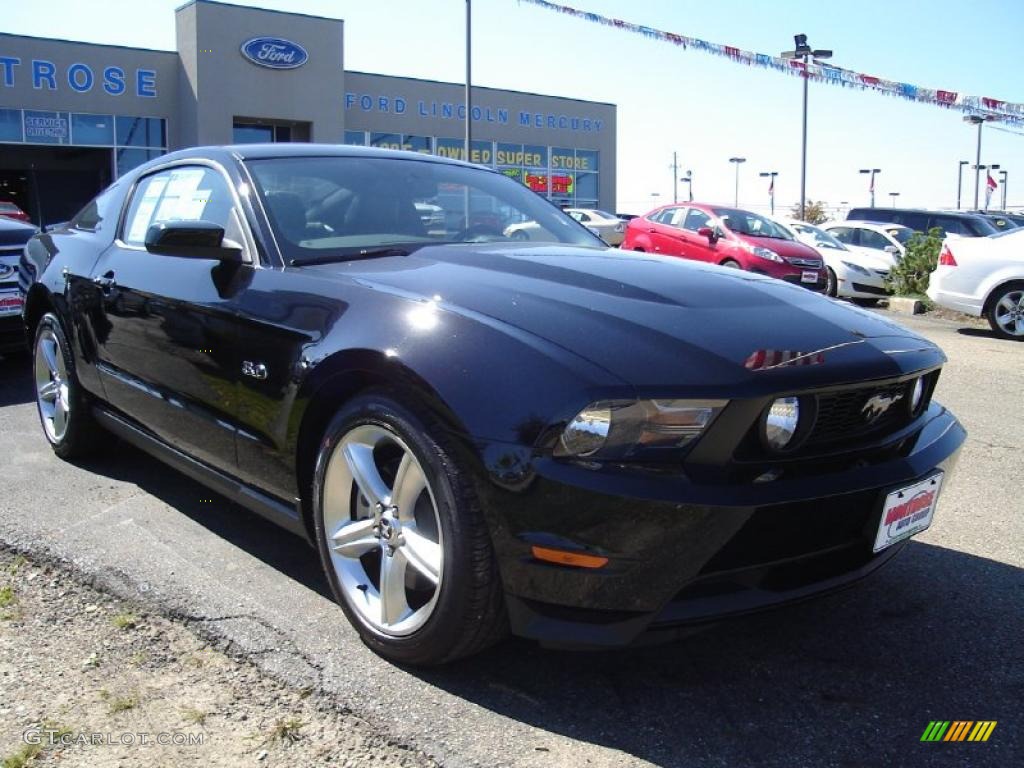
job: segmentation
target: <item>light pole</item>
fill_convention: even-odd
[[[769,187],[770,207],[773,216],[775,209],[774,202],[775,193],[774,184],[775,177],[778,175],[778,171],[769,171],[767,172],[760,172],[759,176],[763,178],[767,177],[771,179]]]
[[[685,176],[679,178],[679,180],[687,184],[688,190],[688,199],[691,203],[693,201],[692,184],[692,170],[687,170]]]
[[[957,197],[957,210],[961,210],[962,177],[962,173],[964,166],[970,164],[968,160],[959,161],[958,174]]]
[[[981,163],[980,165],[982,134],[982,127],[985,122],[990,121],[995,118],[990,116],[974,115],[965,115],[963,121],[978,126],[977,146],[975,168],[975,180],[974,201],[973,210],[979,210],[979,192]]]
[[[895,208],[896,203],[896,199],[900,194],[900,192],[888,192],[889,195],[892,199],[892,207]]]
[[[1002,169],[999,174],[1000,178],[1001,191],[1002,199],[1001,210],[1005,212],[1007,203],[1007,185],[1008,171]]]
[[[738,207],[738,180],[739,166],[746,161],[746,158],[740,157],[729,157],[729,162],[735,164],[735,184],[734,203],[734,207]]]
[[[673,202],[678,204],[678,181],[680,180],[678,176],[678,167],[677,152],[673,150],[673,162],[671,166],[673,174]]]
[[[471,162],[472,123],[471,65],[471,0],[466,0],[466,28],[465,32],[466,64],[465,103],[466,112],[465,133],[465,158],[466,162]]]
[[[808,84],[809,80],[808,65],[810,58],[821,59],[831,58],[832,50],[820,49],[812,50],[807,43],[807,36],[803,34],[794,35],[795,49],[791,51],[785,51],[780,55],[784,58],[791,59],[801,58],[803,62],[803,104],[801,168],[800,217],[803,221],[805,214],[806,192],[807,123],[808,107]]]
[[[875,176],[881,172],[881,169],[875,168],[869,169],[860,169],[859,174],[870,174],[869,193],[870,191],[870,207],[875,208]]]

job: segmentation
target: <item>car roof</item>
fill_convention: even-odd
[[[0,216],[0,229],[9,232],[22,231],[33,233],[37,230],[35,226],[26,222],[4,216]]]
[[[847,219],[830,222],[823,226],[852,226],[876,230],[891,230],[895,228],[902,229],[912,229],[904,225],[891,222],[881,222],[855,219],[851,220]]]
[[[414,160],[418,161],[485,169],[491,171],[488,167],[453,159],[411,151],[388,149],[353,145],[306,143],[281,143],[214,145],[193,147],[165,154],[145,165],[150,166],[175,160],[218,157],[228,154],[242,160],[269,159],[303,157],[317,158],[332,157],[369,157]]]

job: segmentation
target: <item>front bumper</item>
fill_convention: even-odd
[[[693,483],[681,473],[646,473],[633,469],[588,466],[534,458],[530,470],[507,473],[516,463],[505,456],[503,489],[491,482],[484,498],[506,593],[513,632],[550,644],[573,646],[611,646],[628,644],[650,634],[673,633],[683,627],[803,599],[843,587],[878,569],[902,548],[902,542],[876,555],[871,552],[885,494],[940,469],[951,474],[966,432],[942,406],[932,405],[915,436],[903,441],[900,455],[885,462],[772,482],[720,485]],[[609,558],[604,569],[587,569],[542,562],[532,556],[532,545],[578,551]]]
[[[0,353],[22,351],[29,348],[21,315],[22,314],[10,314],[0,315]]]

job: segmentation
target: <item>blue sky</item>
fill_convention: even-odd
[[[474,80],[476,84],[612,102],[618,105],[618,208],[639,212],[672,198],[671,152],[678,151],[682,168],[693,170],[696,199],[731,203],[734,179],[729,156],[746,156],[740,178],[740,205],[757,209],[767,208],[767,182],[756,173],[775,169],[777,207],[789,206],[799,197],[801,81],[582,21],[511,0],[474,0]],[[1024,4],[1016,0],[975,0],[970,4],[945,0],[862,0],[857,4],[799,0],[629,0],[559,0],[582,9],[757,52],[776,53],[793,47],[793,33],[807,33],[811,46],[833,49],[838,66],[922,86],[1024,103],[1024,48],[1018,44],[1024,25]],[[899,205],[954,206],[958,160],[974,160],[976,129],[963,123],[959,113],[873,94],[811,83],[807,196],[836,204],[866,205],[868,181],[856,171],[869,166],[883,169],[876,184],[878,204],[890,204],[889,191],[899,191]],[[464,0],[239,0],[241,4],[345,19],[345,66],[352,69],[454,81],[464,79]],[[180,0],[38,0],[8,4],[2,25],[5,32],[168,49],[174,48],[173,10]],[[981,163],[998,163],[1009,172],[1008,205],[1024,207],[1024,135],[985,127]],[[973,174],[964,174],[964,202],[973,198]]]

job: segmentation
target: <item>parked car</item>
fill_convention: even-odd
[[[688,203],[663,206],[628,222],[622,249],[648,252],[713,263],[763,274],[818,291],[825,291],[826,274],[821,256],[811,248],[799,242],[786,230],[763,216],[744,210],[701,204]]]
[[[906,254],[906,246],[915,233],[912,229],[901,225],[883,224],[861,221],[847,220],[822,224],[822,229],[853,251],[864,255],[883,259],[889,263],[890,269]]]
[[[40,233],[25,248],[32,276],[23,318],[34,341],[34,386],[43,435],[59,457],[97,456],[105,429],[314,543],[334,595],[366,644],[388,659],[428,665],[471,654],[512,632],[551,643],[608,647],[691,623],[806,598],[853,582],[880,567],[927,525],[966,434],[954,416],[931,398],[945,358],[936,345],[882,318],[761,276],[692,262],[617,252],[526,187],[494,170],[419,154],[338,145],[259,144],[185,150],[162,156],[125,174],[60,231]],[[548,233],[546,242],[518,242],[482,225],[427,234],[414,203],[430,199],[460,210],[466,196],[437,194],[443,187],[536,223]]]
[[[936,269],[931,273],[927,294],[936,304],[971,315],[986,317],[993,331],[1003,338],[1024,340],[1024,229],[1013,229],[990,237],[970,239],[947,238],[943,243]]]
[[[1010,229],[1014,229],[1020,227],[1021,223],[1015,220],[1015,218],[998,212],[986,211],[977,211],[977,213],[986,219],[1000,232]]]
[[[968,237],[982,237],[996,233],[999,229],[984,216],[976,213],[945,211],[932,211],[920,209],[880,208],[851,208],[847,215],[847,220],[900,224],[920,233],[926,233],[933,228],[938,228],[946,235],[952,234]]]
[[[569,216],[583,224],[608,244],[612,246],[617,246],[621,244],[624,237],[626,223],[614,215],[600,210],[594,209],[569,208],[564,210]]]
[[[29,223],[30,219],[27,213],[14,203],[9,201],[0,201],[0,218],[4,217],[18,220]]]
[[[620,219],[627,222],[638,216],[637,214],[629,213],[616,212],[615,216]]]
[[[23,296],[19,284],[19,261],[26,244],[37,231],[34,226],[15,219],[0,216],[0,354],[25,351],[28,347],[21,319],[23,304]]]
[[[888,255],[876,254],[867,249],[853,250],[839,241],[830,233],[814,225],[795,219],[772,220],[784,228],[798,240],[815,249],[823,258],[826,266],[827,276],[825,292],[828,296],[854,298],[866,302],[873,302],[889,293],[885,283],[893,264]]]

